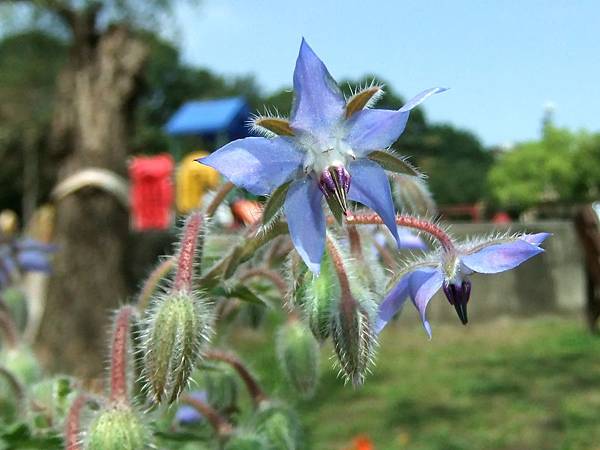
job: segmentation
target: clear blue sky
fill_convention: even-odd
[[[203,0],[200,6],[180,6],[176,13],[177,38],[187,62],[208,67],[225,75],[252,73],[267,91],[290,85],[294,63],[302,35],[325,62],[335,78],[355,77],[372,73],[388,81],[405,98],[431,86],[449,86],[451,90],[426,101],[425,110],[430,120],[448,122],[473,131],[487,144],[505,144],[538,137],[544,105],[549,102],[555,105],[555,120],[558,125],[600,131],[600,1],[468,0],[457,1],[411,0],[384,1],[350,0]]]

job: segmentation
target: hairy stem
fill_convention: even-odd
[[[192,282],[194,271],[195,260],[199,242],[199,236],[202,230],[203,217],[200,212],[196,212],[189,215],[185,222],[184,229],[177,258],[177,262],[176,273],[173,287],[174,291],[184,291],[188,292],[192,290]]]
[[[87,403],[88,399],[88,396],[84,394],[80,394],[75,399],[71,405],[65,423],[65,446],[66,450],[80,450],[83,448],[81,443],[80,428],[81,414],[83,409]]]
[[[352,297],[351,293],[349,280],[345,269],[343,259],[336,246],[332,239],[327,235],[327,248],[330,254],[333,264],[335,270],[340,284],[340,288],[343,299],[347,297]]]
[[[154,292],[155,292],[161,282],[175,266],[175,260],[172,256],[160,262],[150,274],[144,283],[137,299],[137,309],[141,314],[146,309]]]
[[[206,359],[222,361],[232,366],[243,381],[252,399],[255,407],[257,407],[262,403],[268,399],[268,398],[260,386],[255,378],[241,361],[235,355],[217,350],[209,350],[203,354]]]
[[[451,238],[445,231],[435,224],[428,221],[411,216],[398,215],[396,218],[396,224],[402,226],[419,230],[428,233],[439,241],[443,249],[447,252],[454,252],[455,248]],[[358,225],[363,224],[383,224],[382,218],[375,214],[358,214],[356,215],[350,215],[346,216],[346,222],[349,224],[354,224]]]
[[[232,249],[229,254],[216,263],[213,267],[200,278],[199,282],[201,286],[210,288],[221,281],[221,277],[225,279],[230,278],[241,264],[251,258],[257,250],[279,236],[288,232],[287,223],[279,222],[267,231],[256,233],[256,229],[252,227],[241,242]]]
[[[355,225],[348,225],[346,228],[350,244],[350,249],[352,256],[358,259],[362,259],[363,256],[362,251],[361,240],[360,235]]]
[[[285,281],[280,274],[273,270],[267,268],[261,267],[249,269],[239,275],[239,281],[243,281],[248,279],[257,277],[266,279],[272,283],[278,290],[283,298],[287,295],[288,287]]]
[[[336,246],[336,245],[328,234],[326,238],[327,247],[333,263],[340,285],[340,310],[350,323],[353,319],[357,311],[358,302],[351,293],[349,278],[345,269],[342,256]]]
[[[268,266],[274,266],[275,262],[279,256],[283,241],[283,238],[279,238],[274,240],[273,244],[271,246],[268,250],[264,259]]]
[[[232,182],[227,182],[222,185],[211,202],[207,207],[205,212],[206,218],[212,218],[216,212],[218,208],[223,202],[227,196],[235,186]]]
[[[115,319],[115,326],[112,339],[110,379],[111,384],[110,389],[110,401],[114,404],[118,403],[123,404],[128,404],[128,383],[127,374],[129,353],[130,333],[130,322],[131,318],[134,313],[134,308],[130,306],[125,306],[119,310]]]
[[[239,276],[239,280],[242,281],[252,278],[257,277],[263,278],[269,281],[276,287],[280,294],[281,298],[284,303],[289,294],[288,289],[288,285],[281,275],[277,272],[264,267],[259,267],[246,270]],[[294,320],[298,318],[298,314],[291,305],[287,305],[288,320]]]
[[[380,244],[375,240],[373,240],[373,243],[375,247],[381,256],[382,259],[385,265],[389,268],[394,268],[398,265],[391,253],[390,253],[386,247]]]
[[[182,398],[182,403],[191,406],[204,416],[212,426],[219,437],[224,438],[230,435],[233,431],[233,426],[230,422],[211,406],[207,403],[201,400],[192,397],[187,395]]]

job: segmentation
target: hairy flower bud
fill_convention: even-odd
[[[286,306],[291,310],[297,308],[302,309],[304,306],[306,295],[307,287],[311,282],[312,278],[312,274],[296,252],[291,252],[288,264],[288,271],[290,282],[290,289],[288,293]]]
[[[438,212],[432,196],[423,178],[419,176],[412,176],[404,174],[391,173],[391,181],[392,190],[398,209],[410,214],[414,214],[419,216],[434,215]]]
[[[152,307],[147,316],[142,343],[144,351],[144,376],[146,383],[146,387],[155,402],[161,402],[166,396],[170,403],[175,401],[188,382],[191,372],[199,357],[203,345],[208,341],[212,331],[212,319],[209,307],[205,299],[198,293],[184,291],[174,293],[158,299]]]
[[[355,386],[361,385],[373,361],[377,342],[373,327],[370,310],[373,303],[370,299],[360,303],[353,297],[341,299],[339,309],[334,316],[332,334],[335,351],[337,355],[340,367],[340,373]]]
[[[279,331],[277,338],[277,351],[281,368],[287,379],[298,392],[305,398],[311,397],[315,391],[319,375],[319,350],[317,342],[311,333],[302,322],[295,320],[285,324]]]
[[[268,404],[259,411],[255,420],[255,426],[258,433],[265,441],[265,449],[270,450],[294,450],[299,448],[300,432],[299,421],[295,414],[288,408],[282,405],[274,404]]]
[[[150,447],[151,436],[138,414],[128,407],[122,404],[100,411],[90,425],[86,435],[85,450],[141,450]]]
[[[328,338],[331,330],[332,311],[335,308],[340,297],[340,292],[339,283],[329,255],[326,254],[323,258],[321,265],[321,270],[319,276],[315,277],[309,273],[312,277],[305,289],[304,310],[311,330],[315,338],[321,342]]]
[[[239,391],[238,386],[237,376],[233,369],[228,365],[224,363],[218,363],[213,370],[203,370],[204,374],[204,384],[207,394],[207,400],[210,405],[219,411],[234,411],[237,405]]]

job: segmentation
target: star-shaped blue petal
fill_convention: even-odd
[[[289,124],[292,136],[271,138],[255,137],[238,140],[226,145],[207,157],[198,160],[203,164],[213,167],[235,184],[257,195],[267,195],[286,182],[292,181],[283,207],[292,241],[304,261],[314,273],[318,273],[324,249],[325,231],[325,217],[322,207],[323,194],[333,196],[343,208],[347,208],[346,197],[372,209],[379,215],[400,246],[389,182],[382,167],[366,158],[372,151],[386,149],[403,133],[410,110],[432,95],[445,89],[435,88],[422,92],[397,111],[364,109],[346,118],[346,102],[340,89],[323,63],[303,38],[294,72],[294,100]]]
[[[401,308],[407,299],[411,299],[418,310],[424,326],[427,332],[431,338],[431,328],[426,317],[427,305],[435,293],[441,289],[443,284],[454,282],[448,279],[443,269],[442,252],[438,262],[432,260],[428,264],[417,263],[414,269],[408,268],[396,284],[389,292],[379,307],[376,325],[376,332],[380,332]],[[551,234],[545,233],[523,235],[516,238],[493,240],[461,250],[458,263],[462,266],[462,273],[468,276],[473,273],[493,274],[513,269],[532,257],[545,251],[539,246]]]

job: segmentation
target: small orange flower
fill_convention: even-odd
[[[354,439],[353,443],[354,445],[353,449],[356,450],[374,450],[374,447],[375,448],[373,443],[369,437],[365,435],[359,435]]]

